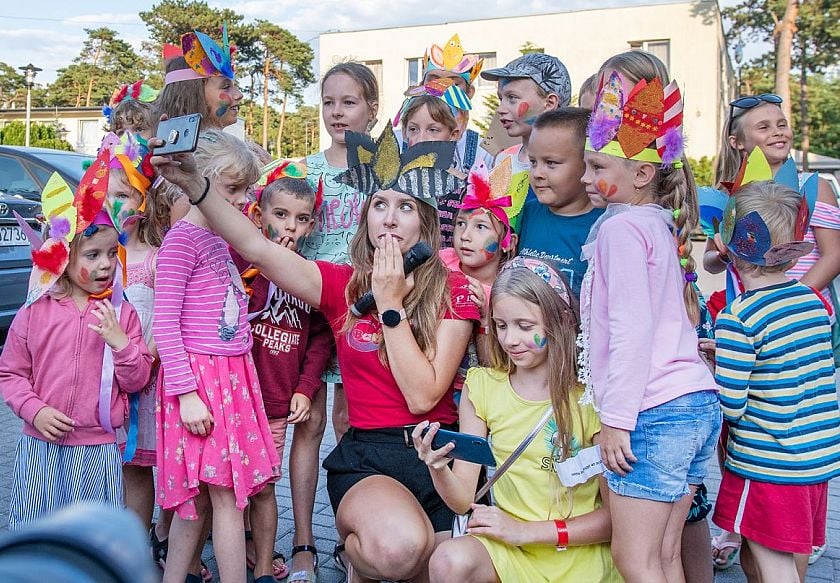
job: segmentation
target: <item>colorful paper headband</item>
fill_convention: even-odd
[[[649,82],[643,79],[639,81],[625,98],[621,76],[614,70],[608,80],[601,82],[589,126],[586,149],[623,158],[680,167],[684,146],[682,133],[683,105],[679,88],[674,80],[663,89],[658,76]]]
[[[392,189],[409,195],[436,208],[438,198],[461,187],[464,182],[449,171],[452,164],[456,143],[452,141],[444,142],[439,141],[421,142],[401,152],[390,121],[375,143],[368,135],[351,132],[344,132],[348,155],[348,170],[336,176],[333,181],[349,185],[364,194],[369,195],[381,190]]]
[[[234,49],[229,42],[226,22],[223,27],[222,47],[207,35],[198,31],[186,33],[181,36],[181,45],[183,56],[190,68],[171,71],[165,76],[165,84],[182,81],[220,76],[230,79],[234,79],[233,55]]]
[[[143,79],[129,85],[122,85],[116,89],[112,95],[108,105],[103,107],[103,114],[106,118],[110,118],[114,108],[118,105],[126,101],[136,101],[148,104],[156,100],[159,91],[146,84]]]
[[[498,219],[506,229],[501,244],[504,250],[509,249],[512,231],[509,218],[505,209],[512,207],[512,200],[508,193],[512,175],[512,157],[507,157],[489,173],[483,162],[472,168],[467,179],[467,191],[459,207],[466,210],[481,209]]]
[[[501,271],[506,271],[510,269],[523,268],[527,269],[544,281],[556,292],[567,305],[571,306],[571,302],[568,288],[558,271],[548,264],[538,259],[531,257],[519,255],[507,262]]]
[[[256,199],[258,203],[261,199],[262,193],[268,185],[277,180],[283,178],[305,179],[307,175],[307,168],[305,163],[287,160],[276,160],[263,167],[260,177],[257,183],[259,187],[256,191]],[[318,185],[315,195],[314,213],[318,212],[323,201],[323,179],[319,179]]]
[[[443,70],[458,74],[467,82],[468,86],[472,84],[479,74],[485,61],[472,54],[465,55],[458,34],[454,34],[442,48],[434,43],[424,56],[423,64],[424,74],[436,70]]]
[[[103,210],[108,178],[108,152],[103,152],[97,157],[84,174],[75,195],[59,173],[53,173],[45,186],[41,196],[42,212],[49,227],[49,236],[44,242],[22,218],[16,217],[31,245],[33,266],[25,306],[29,306],[49,291],[65,271],[69,262],[70,243],[78,233],[88,234],[91,225],[105,225],[113,227],[110,217]]]
[[[397,115],[393,121],[393,126],[397,128],[408,106],[411,102],[413,98],[427,95],[439,98],[447,104],[456,120],[467,112],[472,109],[472,105],[466,93],[461,87],[457,85],[454,79],[448,78],[430,80],[422,85],[410,88],[403,94],[407,97],[404,101]]]
[[[148,147],[148,142],[140,135],[129,132],[125,132],[119,136],[111,132],[104,137],[100,148],[107,150],[110,154],[109,169],[121,169],[125,172],[129,184],[141,194],[142,201],[136,213],[144,213],[146,204],[146,194],[151,185],[155,173],[150,163],[151,153]],[[115,224],[120,227],[124,226],[118,218],[120,212],[119,208],[113,208]]]

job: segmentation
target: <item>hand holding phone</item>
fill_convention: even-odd
[[[448,457],[483,465],[495,467],[497,465],[489,443],[485,438],[469,434],[442,429],[438,429],[432,440],[433,449],[439,449],[450,443],[454,443],[454,448],[448,453]],[[429,428],[427,426],[422,433],[424,437]]]
[[[157,130],[156,137],[164,141],[164,145],[154,149],[154,155],[162,155],[189,152],[195,151],[200,130],[201,114],[191,114],[160,121]]]

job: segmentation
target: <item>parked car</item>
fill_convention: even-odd
[[[29,277],[31,269],[31,255],[29,243],[23,231],[14,218],[13,211],[16,212],[38,231],[41,208],[41,204],[19,196],[12,196],[0,193],[0,334],[4,335],[18,309],[24,302],[27,294]]]
[[[41,192],[53,172],[58,172],[67,182],[74,191],[84,172],[84,164],[86,160],[93,160],[93,156],[72,152],[48,149],[16,146],[0,146],[0,192],[13,196],[18,195],[33,201],[40,201]]]

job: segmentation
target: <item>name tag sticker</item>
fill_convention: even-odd
[[[605,468],[601,459],[600,448],[599,444],[594,446],[580,450],[576,456],[567,459],[562,462],[554,462],[554,468],[562,485],[566,487],[571,487],[586,482],[591,478],[604,472]]]

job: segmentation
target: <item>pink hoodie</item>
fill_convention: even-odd
[[[88,328],[88,324],[98,324],[98,320],[91,312],[95,305],[92,301],[80,312],[72,298],[57,299],[48,293],[30,306],[19,310],[11,326],[0,360],[0,389],[6,402],[15,414],[24,420],[24,434],[44,440],[43,436],[32,424],[36,415],[43,407],[50,406],[60,411],[75,421],[75,428],[57,443],[61,445],[97,445],[115,442],[115,435],[108,433],[100,426],[98,409],[99,391],[105,342],[97,333]],[[136,392],[148,385],[153,360],[143,340],[139,317],[128,302],[123,302],[119,320],[130,341],[126,347],[113,353],[115,376],[111,399],[111,423],[114,428],[122,426],[125,416],[125,406],[119,392]]]

